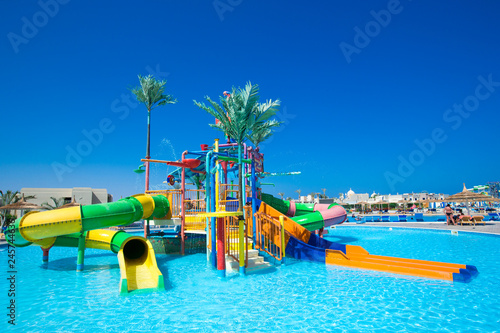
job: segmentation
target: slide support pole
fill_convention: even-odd
[[[79,272],[83,271],[84,265],[85,242],[86,238],[87,232],[83,232],[80,237],[78,241],[78,246],[77,265],[77,272]]]
[[[50,247],[45,249],[46,248],[42,248],[43,252],[42,261],[44,263],[48,263],[49,259],[49,252],[52,247],[51,245]]]
[[[279,218],[281,229],[281,244],[282,258],[282,262],[284,262],[285,258],[285,233],[284,218],[281,214]]]
[[[211,231],[212,229],[211,238],[212,249],[211,254],[211,261],[214,268],[217,268],[217,264],[216,247],[217,245],[216,240],[217,238],[216,218],[212,216],[211,221]],[[216,212],[216,194],[215,196],[216,190],[215,186],[216,180],[214,174],[210,173],[211,185],[211,212]],[[211,158],[210,170],[215,163],[216,156]]]
[[[239,222],[239,270],[240,274],[245,275],[246,275],[245,258],[245,245],[244,228],[244,224],[245,220],[244,216],[238,216]]]
[[[211,208],[211,189],[210,182],[211,184],[210,167],[210,160],[213,152],[209,151],[206,155],[206,165],[205,163],[206,169],[205,189],[206,197],[206,212],[209,213]],[[208,246],[210,243],[210,232],[209,234],[210,227],[210,223],[211,219],[210,218],[206,218],[206,234],[207,256],[207,261],[210,261],[210,253],[208,250]],[[212,228],[211,232],[213,233],[214,231]]]
[[[145,192],[149,191],[149,178],[150,168],[149,161],[146,161],[145,164],[146,171],[145,172]],[[148,234],[148,226],[146,222],[144,225],[144,238],[147,238]],[[146,159],[148,159],[151,157],[147,156]]]
[[[217,218],[217,266],[218,272],[220,277],[225,277],[225,247],[224,240],[225,242],[224,229],[224,218],[220,217],[222,218]]]
[[[254,214],[255,214],[257,210],[256,206],[257,192],[256,182],[255,165],[255,161],[252,161],[251,168],[251,177],[252,183],[251,181],[252,189],[252,222],[253,220],[252,227],[252,236],[254,244],[256,244],[256,219]]]
[[[181,181],[181,255],[185,255],[185,201],[185,169],[183,166],[182,170]],[[182,159],[180,160],[184,160],[187,153],[187,151],[184,151],[182,155]]]

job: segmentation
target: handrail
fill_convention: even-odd
[[[260,250],[265,252],[277,260],[281,261],[283,258],[284,248],[284,238],[283,225],[278,221],[277,221],[270,216],[262,212],[255,213],[256,220],[256,240],[255,247]]]
[[[226,245],[225,251],[226,255],[232,257],[235,261],[240,262],[240,232],[239,225],[240,221],[237,216],[224,216],[225,227]],[[244,242],[245,249],[244,256],[245,268],[248,264],[248,249],[249,245],[248,238],[248,226],[247,221],[243,221],[244,233],[245,233]]]

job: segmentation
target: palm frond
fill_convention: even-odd
[[[47,202],[42,203],[41,206],[48,210],[52,210],[60,207],[64,205],[64,198],[60,198],[50,197],[50,198],[52,201],[51,205]]]
[[[140,86],[139,86],[130,90],[136,96],[137,100],[146,105],[148,112],[159,106],[167,104],[174,104],[178,102],[172,95],[164,94],[164,92],[166,81],[157,81],[151,74],[145,77],[138,75]]]

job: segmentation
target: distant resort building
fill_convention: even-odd
[[[33,199],[29,199],[29,202],[39,205],[42,205],[42,203],[51,202],[51,196],[57,199],[64,198],[64,204],[69,203],[74,199],[78,203],[85,205],[104,203],[113,201],[113,196],[107,192],[107,189],[95,189],[88,187],[76,187],[72,188],[22,188],[20,192],[22,194],[26,197],[32,195],[36,197]]]
[[[308,198],[311,196],[304,197],[305,201],[302,202],[312,202],[329,204],[334,202],[352,205],[360,203],[370,204],[381,203],[399,204],[404,203],[424,203],[428,202],[430,206],[435,207],[435,200],[440,200],[444,199],[449,195],[441,193],[429,193],[425,192],[415,193],[391,194],[381,194],[373,192],[372,194],[364,193],[357,194],[351,189],[346,193],[341,193],[339,198]]]

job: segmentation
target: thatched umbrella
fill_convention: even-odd
[[[444,199],[443,201],[448,202],[465,202],[468,215],[470,215],[469,204],[471,202],[485,201],[492,202],[496,202],[500,201],[499,199],[484,194],[471,192],[472,191],[468,191],[464,183],[463,191],[455,194]]]
[[[78,206],[82,206],[82,204],[76,202],[75,197],[74,195],[71,202],[64,205],[60,207],[56,208],[57,209],[72,207]]]
[[[358,204],[362,206],[361,210],[364,211],[365,211],[365,206],[369,204],[369,203],[365,201],[363,201],[355,203]]]
[[[24,195],[25,194],[23,194],[21,199],[17,202],[7,205],[0,207],[0,210],[23,210],[40,209],[44,209],[44,207],[32,203],[26,202]]]
[[[21,216],[24,215],[24,211],[27,210],[37,209],[38,210],[43,209],[45,208],[38,205],[32,203],[26,202],[25,198],[23,194],[21,199],[17,202],[13,203],[3,206],[0,207],[0,210],[7,210],[5,211],[14,210],[20,210],[21,212]],[[1,226],[5,222],[3,217],[2,216]]]
[[[403,199],[401,200],[400,200],[396,203],[400,204],[403,203],[404,213],[406,213],[406,205],[409,201]]]

